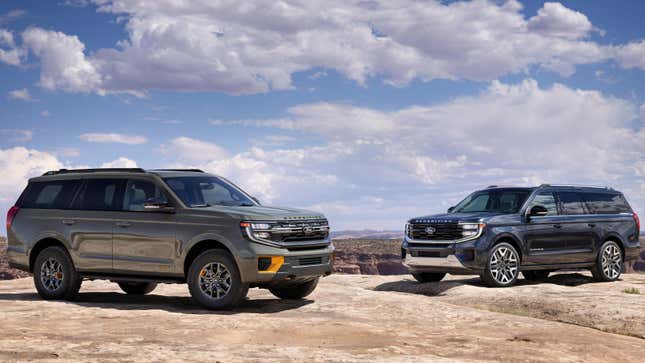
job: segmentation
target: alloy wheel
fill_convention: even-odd
[[[54,291],[58,290],[61,286],[63,282],[64,278],[63,267],[61,263],[55,258],[50,258],[45,260],[41,266],[40,273],[40,278],[43,286],[49,291]]]
[[[224,264],[213,262],[206,265],[200,270],[199,277],[199,285],[201,292],[211,299],[220,299],[226,296],[229,292],[231,288],[231,276],[230,272]]]
[[[609,244],[602,250],[601,264],[603,273],[609,278],[613,280],[619,276],[622,271],[622,257],[620,249],[614,244]]]
[[[505,285],[513,281],[516,277],[518,273],[518,257],[516,253],[509,248],[502,246],[495,250],[490,260],[490,271],[493,278],[496,282],[502,285]]]

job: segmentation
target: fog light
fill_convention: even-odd
[[[258,271],[265,271],[270,267],[271,263],[271,258],[269,257],[262,257],[258,258]]]
[[[284,256],[264,256],[262,257],[258,257],[258,271],[261,273],[275,273],[281,268],[284,263]]]

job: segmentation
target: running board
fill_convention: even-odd
[[[583,263],[574,263],[558,264],[554,264],[524,265],[520,266],[520,271],[546,270],[555,270],[578,269],[582,269],[591,267],[596,263],[592,262],[587,262]]]
[[[89,273],[81,273],[82,279],[95,280],[108,280],[114,282],[147,282],[170,283],[176,284],[179,283],[185,283],[185,279],[178,277],[157,277],[141,275],[131,275],[111,274]]]

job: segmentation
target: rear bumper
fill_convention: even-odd
[[[624,260],[626,261],[630,261],[637,260],[640,258],[641,248],[640,243],[638,243],[633,246],[625,246],[625,255]]]
[[[6,251],[8,262],[10,267],[13,268],[29,272],[29,256],[26,249],[22,246],[9,245]]]
[[[30,271],[29,271],[29,267],[28,265],[18,264],[20,263],[9,262],[8,264],[10,268],[24,271],[27,272],[32,272]]]

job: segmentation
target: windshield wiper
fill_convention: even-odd
[[[190,207],[199,208],[211,207],[212,205],[205,203],[203,204],[194,204],[190,205]]]
[[[246,207],[250,207],[255,206],[255,204],[247,203],[243,203],[239,204],[239,206]]]

